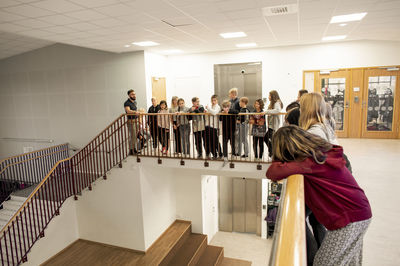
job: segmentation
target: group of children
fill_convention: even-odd
[[[304,178],[304,190],[307,222],[306,231],[308,265],[361,265],[363,238],[371,221],[372,214],[369,202],[364,192],[359,186],[352,174],[350,163],[338,142],[334,131],[335,123],[331,115],[330,107],[320,93],[309,93],[301,90],[297,101],[288,105],[284,126],[279,128],[279,115],[282,104],[276,91],[270,91],[268,109],[264,111],[264,101],[258,98],[254,104],[255,113],[250,113],[248,107],[248,98],[244,97],[237,99],[237,89],[232,89],[229,94],[230,98],[222,103],[222,109],[218,104],[218,99],[216,95],[211,96],[211,106],[202,107],[197,97],[192,98],[192,107],[186,107],[184,99],[176,97],[172,98],[172,107],[168,109],[166,101],[161,101],[159,105],[152,98],[152,105],[148,111],[148,120],[140,122],[142,126],[147,122],[153,142],[153,147],[157,148],[157,139],[162,145],[162,152],[167,153],[169,146],[169,129],[173,128],[175,143],[175,153],[188,156],[190,152],[190,135],[192,129],[198,157],[202,157],[203,145],[208,158],[212,153],[213,158],[228,158],[228,141],[233,155],[247,157],[249,153],[247,136],[251,125],[255,158],[259,159],[263,157],[264,142],[268,146],[268,154],[274,159],[266,173],[267,178],[275,181],[283,179],[295,174],[302,174]],[[222,135],[222,149],[218,139]]]
[[[229,90],[230,100],[222,101],[222,109],[218,102],[218,96],[214,94],[211,98],[211,104],[205,107],[201,105],[198,97],[192,97],[192,107],[186,107],[184,99],[173,96],[169,110],[165,100],[160,101],[158,105],[156,99],[152,97],[152,105],[148,111],[149,115],[147,121],[153,141],[153,148],[157,148],[157,139],[162,147],[161,151],[164,155],[168,153],[170,140],[170,129],[172,127],[175,144],[175,156],[189,157],[190,151],[190,135],[193,131],[193,137],[198,159],[203,157],[203,146],[207,158],[218,159],[228,159],[228,143],[230,143],[232,156],[245,158],[249,158],[249,131],[251,126],[251,134],[253,138],[253,147],[256,160],[262,160],[264,151],[264,143],[267,144],[269,157],[272,157],[272,134],[280,127],[280,119],[279,114],[283,106],[280,100],[279,95],[276,91],[270,91],[269,98],[270,103],[267,110],[264,111],[264,103],[262,99],[257,99],[254,104],[255,113],[250,113],[248,106],[250,100],[246,97],[237,98],[238,92],[236,88]],[[222,134],[222,149],[219,139]]]

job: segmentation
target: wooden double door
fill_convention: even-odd
[[[365,68],[343,69],[332,71],[304,71],[303,76],[303,88],[312,91],[319,92],[324,96],[325,100],[331,104],[333,117],[336,122],[336,132],[338,137],[363,138],[400,138],[399,130],[400,124],[400,71],[395,67],[379,67],[375,68]]]

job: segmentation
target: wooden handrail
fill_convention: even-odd
[[[22,211],[23,209],[29,202],[32,198],[32,197],[36,195],[36,193],[45,183],[60,163],[67,161],[71,159],[71,157],[64,159],[57,162],[49,172],[46,176],[37,186],[31,193],[29,197],[27,198],[23,204],[16,212],[13,216],[14,217],[10,218],[8,223],[4,226],[3,227],[0,233],[0,236],[2,236],[4,232],[7,228],[16,218]]]
[[[8,168],[12,166],[20,164],[33,160],[37,159],[51,155],[65,151],[66,151],[70,150],[67,148],[65,149],[64,149],[49,153],[39,156],[32,158],[27,159],[23,161],[18,162],[6,165],[2,170],[1,168],[0,175]]]
[[[275,230],[274,242],[274,246],[272,250],[269,265],[272,266],[283,266],[287,265],[296,266],[303,266],[307,265],[305,223],[304,183],[304,177],[301,175],[293,175],[288,177],[286,183],[284,191],[279,213],[277,219],[277,226]]]
[[[61,144],[45,148],[38,150],[33,151],[26,153],[21,154],[12,156],[5,158],[0,161],[0,164],[7,160],[13,159],[14,158],[26,156],[33,153],[39,152],[50,149],[52,149],[68,144],[66,143],[62,144]]]

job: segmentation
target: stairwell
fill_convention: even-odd
[[[136,252],[121,248],[83,240],[79,240],[43,264],[44,266],[69,265],[83,266],[88,264],[95,265],[107,265],[108,262],[113,261],[113,265],[128,265],[147,266],[151,265],[170,266],[249,266],[252,263],[248,261],[224,257],[224,248],[207,244],[207,236],[202,234],[192,233],[192,225],[190,221],[175,220],[164,232],[145,253]]]

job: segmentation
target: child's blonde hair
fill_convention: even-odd
[[[231,106],[231,102],[228,100],[224,100],[222,104],[222,107],[225,108],[229,108]]]
[[[241,97],[240,100],[240,102],[242,102],[247,105],[249,101],[250,100],[246,97]]]
[[[308,93],[303,95],[300,100],[300,110],[299,125],[302,129],[307,130],[312,126],[319,123],[325,124],[326,108],[326,103],[322,95],[318,93],[312,92],[314,93]]]
[[[173,96],[171,99],[171,107],[175,107],[174,106],[173,102],[176,100],[178,100],[178,96]],[[178,105],[178,102],[177,103]]]
[[[229,90],[229,94],[232,94],[236,96],[238,95],[238,89],[237,88],[233,88]]]

